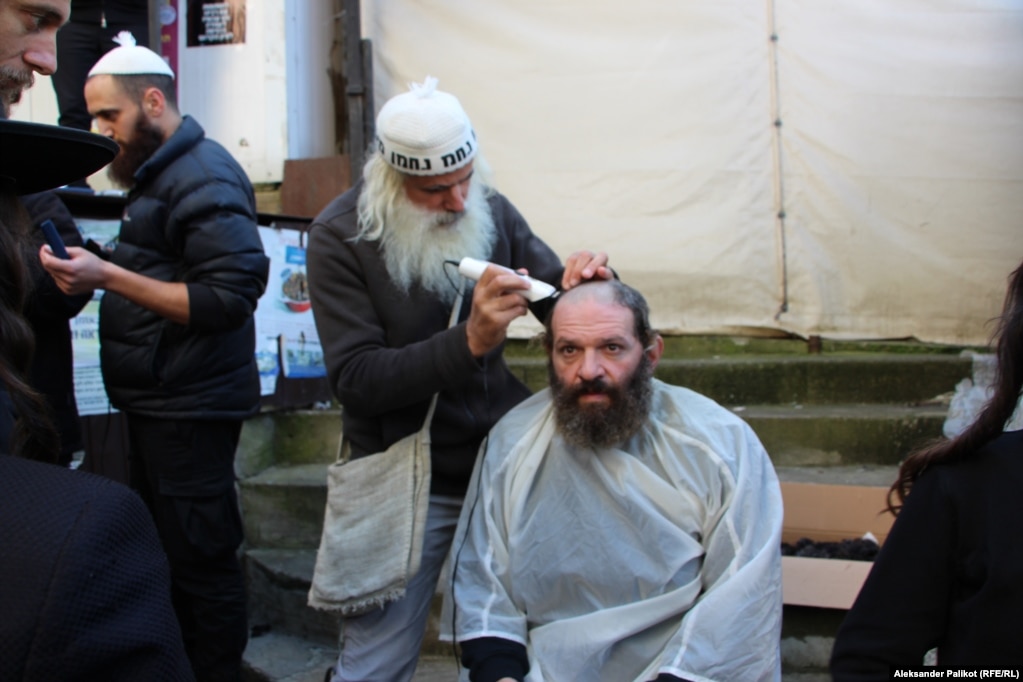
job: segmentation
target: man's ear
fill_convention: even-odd
[[[651,366],[655,368],[663,354],[664,346],[663,338],[658,334],[654,334],[655,338],[652,342],[644,351],[647,356],[650,360]]]
[[[159,119],[163,114],[166,108],[166,99],[162,91],[156,87],[149,87],[144,92],[142,98],[142,108],[147,117],[151,119]]]

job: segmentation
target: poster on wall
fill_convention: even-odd
[[[92,299],[70,323],[73,358],[73,376],[77,406],[80,416],[104,415],[116,412],[110,405],[100,370],[99,311],[103,290],[95,290]],[[91,240],[105,249],[112,250],[116,243],[120,227],[120,220],[77,219],[76,222],[84,240]]]
[[[265,251],[270,259],[270,271],[266,291],[259,301],[256,313],[258,339],[257,356],[259,360],[264,395],[273,394],[278,365],[284,378],[317,378],[326,376],[325,364],[311,309],[306,276],[306,251],[301,231],[260,226],[259,230]]]
[[[246,17],[246,0],[189,0],[187,4],[187,47],[197,47],[245,43]]]
[[[313,379],[326,377],[325,364],[309,301],[305,266],[306,260],[303,233],[297,230],[260,226],[259,231],[265,252],[270,260],[270,271],[266,290],[260,299],[255,313],[256,333],[256,359],[259,372],[261,396],[270,396],[276,392],[278,377],[298,379]],[[96,290],[94,297],[71,323],[76,400],[81,416],[100,415],[115,412],[110,406],[101,375],[99,345],[99,308],[103,291]],[[77,218],[76,222],[85,240],[91,239],[104,248],[114,249],[121,220],[100,220]]]
[[[96,291],[93,298],[70,323],[73,358],[73,378],[77,408],[80,416],[105,415],[116,411],[111,406],[105,390],[100,368],[99,339],[99,302],[102,292]]]

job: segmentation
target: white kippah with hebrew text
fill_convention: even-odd
[[[468,164],[475,156],[477,149],[476,137],[468,117],[457,98],[448,93],[437,90],[437,79],[428,75],[423,84],[411,83],[409,92],[392,97],[382,108],[376,120],[376,132],[378,147],[387,163],[402,172],[414,175],[438,175],[451,172]]]

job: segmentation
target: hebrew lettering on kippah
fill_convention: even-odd
[[[447,168],[465,160],[472,151],[473,147],[470,141],[466,141],[465,145],[454,152],[442,155],[441,159],[444,167]]]
[[[421,159],[413,157],[408,157],[402,154],[391,151],[391,165],[400,168],[408,170],[417,170],[428,171],[432,170],[432,165],[430,159],[425,158]]]

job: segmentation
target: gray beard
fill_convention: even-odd
[[[459,261],[465,256],[486,260],[491,254],[497,235],[492,214],[481,183],[471,183],[466,203],[466,209],[462,214],[438,213],[418,207],[402,195],[394,204],[381,237],[385,265],[392,280],[401,291],[407,294],[416,285],[434,295],[447,304],[452,304],[458,292],[460,279],[456,266],[444,261]]]
[[[622,444],[638,432],[648,419],[651,408],[653,388],[652,383],[653,365],[645,353],[634,373],[619,386],[611,386],[599,380],[569,387],[564,385],[554,372],[553,365],[548,361],[548,371],[554,408],[556,429],[566,442],[577,447],[588,449],[608,448]],[[599,387],[612,399],[608,405],[579,405],[579,395],[586,390],[593,390]]]

